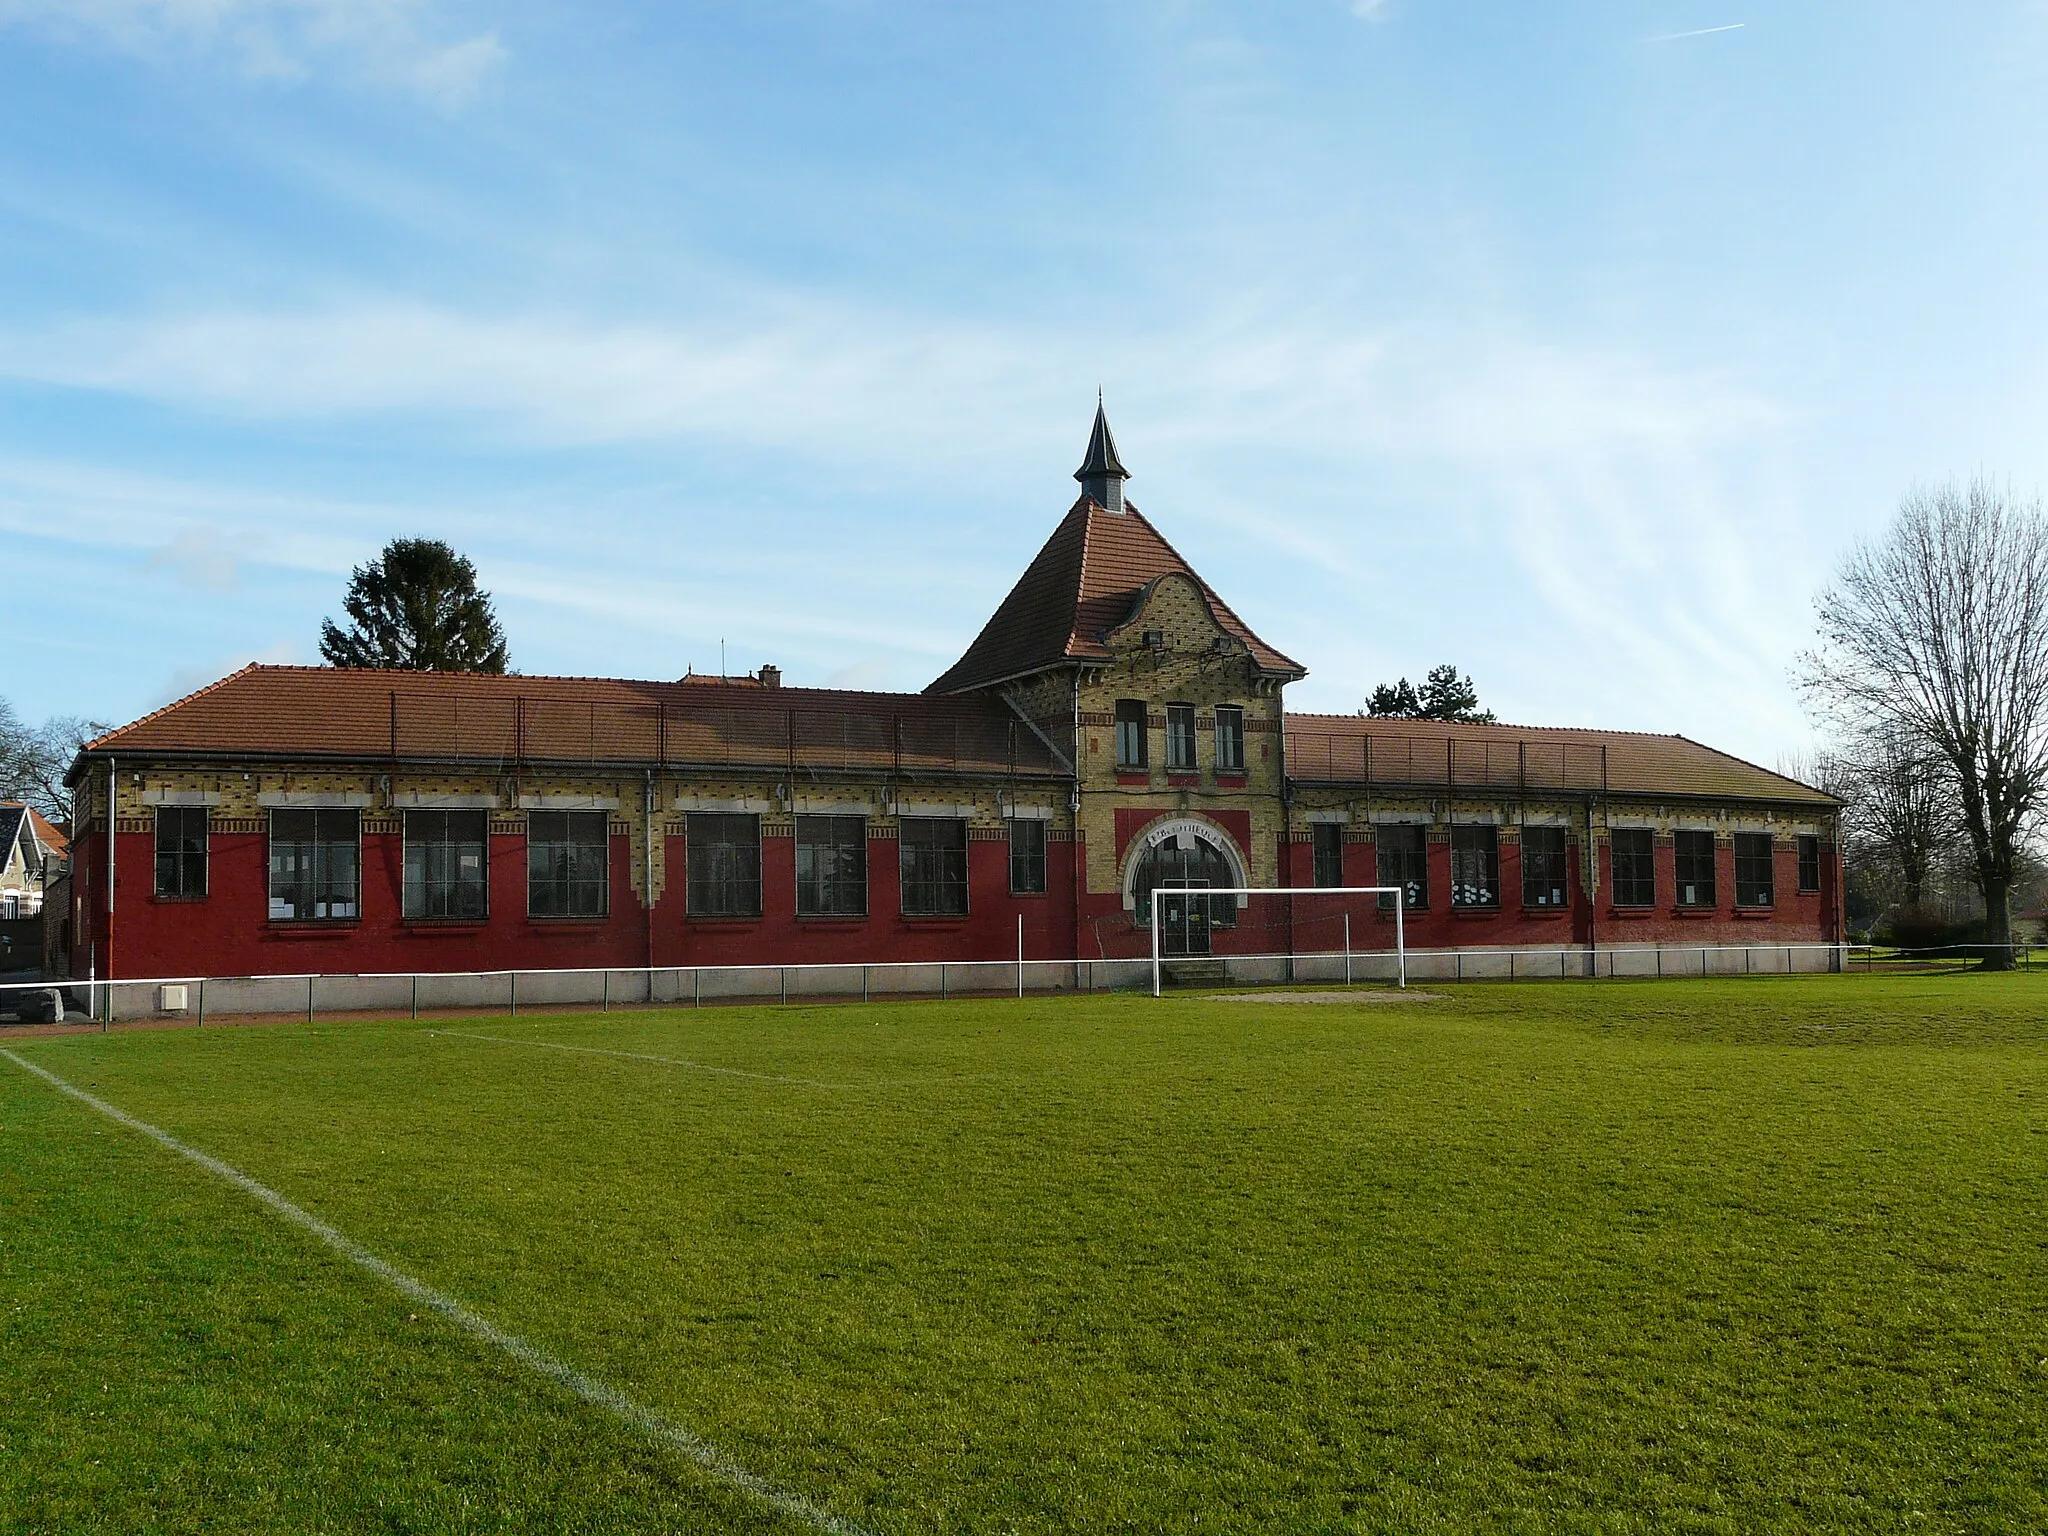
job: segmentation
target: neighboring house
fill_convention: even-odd
[[[0,802],[0,920],[30,919],[42,913],[49,882],[62,874],[65,867],[67,841],[63,833],[33,808],[18,802]]]
[[[85,746],[73,766],[79,851],[71,870],[71,974],[127,977],[963,960],[1098,958],[1148,953],[1151,891],[1163,887],[1386,885],[1404,890],[1408,943],[1425,948],[1836,943],[1843,938],[1837,799],[1677,735],[1287,714],[1282,694],[1306,669],[1257,635],[1122,494],[1126,472],[1099,411],[1075,503],[958,663],[920,694],[781,688],[779,674],[669,682],[251,666]],[[1220,954],[1349,943],[1333,921],[1314,934],[1228,902],[1161,899],[1169,952]],[[1390,945],[1393,909],[1355,902],[1360,948]],[[1241,558],[1278,558],[1272,547],[1248,542]]]

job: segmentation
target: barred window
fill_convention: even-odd
[[[1197,768],[1195,709],[1192,704],[1167,704],[1166,709],[1167,735],[1167,768],[1172,771],[1193,771]]]
[[[155,892],[160,897],[199,897],[207,894],[207,865],[209,813],[205,806],[158,807],[155,822]]]
[[[1378,885],[1402,888],[1407,909],[1426,909],[1429,905],[1426,828],[1417,824],[1381,824],[1376,830]],[[1390,905],[1391,897],[1381,897],[1381,905]]]
[[[1115,707],[1116,753],[1117,766],[1121,769],[1144,769],[1148,764],[1147,735],[1147,706],[1143,700],[1117,700]]]
[[[1796,838],[1798,869],[1798,888],[1801,893],[1817,893],[1821,887],[1821,871],[1819,838],[1814,835],[1801,835]]]
[[[1314,885],[1325,889],[1343,886],[1343,843],[1345,828],[1341,823],[1316,823],[1311,825],[1313,877]]]
[[[1527,826],[1522,829],[1521,844],[1523,902],[1526,907],[1559,908],[1568,904],[1568,869],[1566,828],[1550,826]]]
[[[488,812],[478,810],[440,811],[406,811],[404,825],[403,916],[409,919],[482,919],[488,912],[487,865]]]
[[[1014,817],[1009,824],[1010,888],[1013,894],[1042,894],[1047,890],[1046,843],[1047,823],[1041,819]]]
[[[967,822],[958,818],[905,817],[900,822],[901,911],[907,916],[964,916],[967,911]]]
[[[1223,705],[1216,708],[1215,743],[1215,770],[1219,773],[1242,773],[1245,768],[1245,745],[1244,712],[1241,706]]]
[[[758,816],[749,813],[691,812],[686,816],[686,908],[689,915],[713,917],[756,917],[761,916],[760,825]]]
[[[1498,907],[1499,901],[1497,829],[1491,825],[1459,825],[1452,828],[1452,903],[1454,907]]]
[[[1681,831],[1674,833],[1674,855],[1678,904],[1689,907],[1712,907],[1716,904],[1714,835],[1708,831]]]
[[[529,914],[538,917],[602,917],[608,913],[609,815],[606,811],[555,812],[533,811],[528,813]]]
[[[271,920],[288,921],[354,920],[359,917],[360,813],[353,809],[280,809],[270,812],[268,914]]]
[[[801,916],[865,916],[867,911],[867,818],[863,815],[800,815],[795,818],[797,911]]]
[[[1772,835],[1765,833],[1736,833],[1733,840],[1737,906],[1768,907],[1774,903],[1774,851]]]
[[[1648,907],[1654,905],[1656,899],[1654,835],[1650,828],[1614,829],[1610,834],[1613,883],[1613,902],[1615,906]]]

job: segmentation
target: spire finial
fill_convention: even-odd
[[[1120,461],[1098,387],[1098,406],[1084,463],[1075,473],[1086,495],[1107,511],[1120,514],[1124,511],[1123,483],[1130,475]]]

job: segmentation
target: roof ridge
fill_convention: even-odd
[[[1460,721],[1398,716],[1374,716],[1351,713],[1334,713],[1288,709],[1283,713],[1288,718],[1406,724],[1420,726],[1463,726],[1473,728],[1552,732],[1577,732],[1607,736],[1627,736],[1661,740],[1691,740],[1679,732],[1660,732],[1588,726],[1543,725],[1508,721]]]

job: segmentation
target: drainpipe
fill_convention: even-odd
[[[1070,673],[1070,695],[1073,738],[1072,753],[1073,786],[1070,795],[1070,833],[1072,839],[1070,857],[1074,870],[1074,892],[1070,956],[1078,961],[1080,956],[1084,896],[1086,891],[1085,848],[1082,841],[1079,819],[1083,754],[1079,701],[1079,673],[1077,669]]]
[[[113,973],[116,859],[115,845],[117,785],[117,760],[109,756],[108,793],[106,824],[106,895],[105,906],[107,925],[103,955],[106,976],[111,979]]]
[[[652,884],[655,786],[651,769],[646,771],[644,796],[643,877],[644,955],[646,965],[651,971],[654,965],[654,923],[653,918],[654,896]],[[650,975],[649,982],[651,996],[652,979]]]

